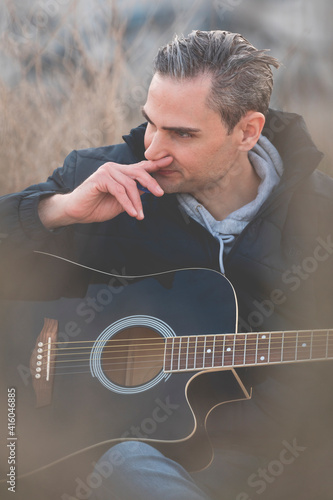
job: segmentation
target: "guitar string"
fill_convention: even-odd
[[[218,351],[209,353],[205,352],[185,352],[187,353],[177,352],[173,354],[176,359],[180,358],[181,362],[185,358],[188,360],[205,356],[205,358],[212,357],[214,353],[216,359],[219,356],[223,355],[223,351]],[[244,353],[246,358],[259,357],[263,355],[267,352],[265,351],[255,350],[243,352],[245,350],[233,350],[229,351],[224,351],[225,355],[244,358]],[[127,362],[129,357],[127,352],[125,356],[119,356],[118,354],[123,354],[124,351],[120,352],[115,355],[114,352],[107,351],[102,357],[103,362],[109,360],[113,360],[119,362],[127,360]],[[150,349],[150,352],[135,353],[131,353],[131,359],[134,354],[135,360],[148,359],[153,359],[159,354]],[[90,357],[88,358],[64,359],[57,359],[51,360],[51,364],[62,363],[75,363],[83,361],[90,361]],[[326,344],[318,345],[316,351],[312,350],[312,358],[316,358],[317,356],[322,357],[323,350],[326,350]],[[270,358],[274,358],[275,354],[279,354],[279,360],[281,357],[281,349],[275,349],[266,354],[270,354]],[[296,359],[301,358],[305,356],[311,350],[305,351],[303,351],[296,353]],[[295,352],[290,350],[288,351],[284,349],[283,353],[283,358],[290,358],[290,354]],[[164,359],[165,352],[160,350],[160,356]],[[166,353],[166,356],[171,356],[171,353]],[[111,358],[106,356],[111,353]],[[79,355],[83,353],[72,353]],[[293,355],[291,359],[295,359]]]
[[[246,355],[252,355],[256,353],[260,356],[266,353],[272,355],[277,353],[281,353],[281,346],[266,348],[246,348],[245,350],[244,346],[236,346],[229,351],[227,351],[228,347],[223,352],[234,353],[239,356],[244,356],[244,350]],[[154,356],[156,352],[161,351],[161,355],[171,355],[171,349],[165,351],[164,348],[151,348],[144,351],[137,348],[135,353],[131,352],[130,355],[137,357],[145,357]],[[128,350],[108,349],[101,349],[99,350],[94,350],[95,355],[100,352],[103,356],[103,358],[109,354],[111,354],[118,359],[127,359],[129,355]],[[58,362],[62,362],[59,358],[63,358],[63,363],[64,362],[75,362],[76,359],[69,360],[64,358],[70,356],[83,356],[85,353],[81,351],[80,352],[76,352],[56,354],[51,354]],[[195,348],[195,345],[189,347],[185,346],[181,349],[174,349],[172,355],[182,357],[186,356],[187,358],[195,354],[188,351]],[[197,349],[196,355],[210,355],[221,353],[224,349],[218,349],[215,345],[215,349],[208,353],[207,351],[211,346],[206,346],[206,350]],[[321,352],[324,348],[325,352],[328,344],[325,342],[321,344],[317,343],[312,348],[312,353],[314,356],[317,351]],[[283,354],[291,353],[296,351],[295,345],[291,346],[284,345],[283,350]],[[311,351],[311,346],[302,347],[301,345],[297,347],[304,353]],[[42,355],[42,359],[47,359],[47,354]],[[123,354],[125,355],[123,357],[119,356]],[[330,347],[327,351],[331,351]]]
[[[232,355],[234,358],[234,363],[229,364],[224,362],[224,366],[229,366],[233,365],[244,366],[252,364],[253,365],[265,364],[258,362],[258,357],[250,360],[246,359],[247,362],[244,365],[243,353],[239,354],[235,353],[235,357],[232,352],[228,353],[230,361]],[[222,368],[223,364],[215,364],[212,366],[206,366],[206,362],[204,366],[200,367],[196,366],[201,362],[201,357],[195,356],[190,355],[188,359],[188,366],[191,367],[195,370],[198,370],[212,367],[213,368],[221,366]],[[150,363],[140,367],[135,366],[132,370],[146,369],[151,368],[157,369],[158,368],[161,370],[163,367],[163,356],[161,355],[160,359],[150,359]],[[296,358],[293,357],[288,359],[287,354],[289,353],[284,353],[284,356],[282,362],[288,362],[307,361],[323,359],[327,359],[327,356],[317,356],[317,358],[313,359],[306,357],[305,359],[300,356]],[[117,359],[117,363],[114,362],[114,360],[110,363],[105,363],[109,359],[114,359],[112,358],[106,358],[103,363],[104,369],[107,369],[107,366],[113,365],[112,370],[108,370],[108,372],[112,372],[122,370],[123,372],[123,363]],[[89,361],[85,359],[83,360],[78,360],[66,361],[67,364],[62,367],[70,370],[71,367],[75,368],[79,365],[71,365],[68,363],[74,362]],[[271,356],[270,362],[272,363],[276,362],[280,363],[281,359],[280,354],[278,358],[274,362],[274,356]],[[54,362],[56,363],[52,363],[51,368],[55,366],[59,369],[59,362]],[[122,369],[115,368],[115,364],[122,365]],[[141,361],[137,360],[136,363],[147,363],[147,360]],[[152,362],[160,364],[156,368],[156,364],[152,365]],[[180,366],[181,369],[184,369],[184,366]],[[203,362],[203,354],[201,354],[202,360]],[[46,370],[47,366],[42,368]],[[193,367],[192,367],[191,362],[193,362]],[[87,362],[87,367],[89,364]],[[194,362],[195,357],[195,364]],[[221,359],[222,362],[222,356]]]
[[[243,360],[243,362],[230,364],[211,366],[199,366],[174,368],[170,368],[173,372],[182,371],[204,371],[213,368],[222,368],[230,366],[234,367],[241,366],[258,366],[268,364],[252,361],[244,365]],[[149,378],[149,380],[157,375],[163,368],[163,363],[157,365],[153,365],[135,366],[130,370],[137,372],[141,370],[153,369],[157,371],[156,372],[153,377]],[[328,358],[324,357],[313,360],[308,358],[304,359],[276,361],[277,362],[272,361],[271,364],[278,363],[276,364],[285,363],[304,362],[325,360]],[[81,373],[91,373],[90,370],[79,371],[63,372],[58,371],[58,365],[57,370],[50,368],[50,374],[56,376],[61,375],[65,375]],[[112,370],[110,369],[105,370],[107,374],[118,372],[124,372],[124,368],[117,368],[113,367]],[[70,365],[62,367],[65,369],[69,369],[74,368],[74,370],[81,367],[87,367],[90,365],[86,364],[87,365],[77,365],[74,367]],[[46,367],[39,373],[47,372]],[[52,367],[55,368],[55,365]]]
[[[252,361],[259,363],[260,357],[266,354],[267,358],[260,361],[265,361],[268,359],[272,362],[276,362],[281,360],[281,349],[275,351],[271,351],[269,354],[265,352],[249,352],[245,353],[245,363],[244,360],[244,351],[232,351],[224,352],[224,356],[226,361],[232,358],[243,361],[239,364],[245,365]],[[173,361],[174,364],[179,362],[181,365],[188,364],[188,366],[194,366],[194,360],[197,365],[204,357],[206,365],[212,358],[212,367],[219,366],[219,356],[221,359],[221,367],[222,361],[223,351],[214,353],[187,353],[186,357],[180,353],[175,353]],[[295,350],[291,351],[284,350],[282,358],[283,361],[292,360],[298,361],[307,359],[312,360],[333,357],[333,351],[326,354],[326,346],[322,345],[320,350],[313,351],[311,356],[307,355],[311,351],[302,351],[294,355]],[[164,360],[164,353],[135,353],[135,363],[146,362],[148,367],[155,362],[159,362]],[[90,365],[90,358],[81,357],[74,359],[51,359],[48,365],[45,361],[41,366],[58,366],[63,365],[70,366],[74,366],[78,363],[84,362]],[[103,356],[102,361],[104,367],[109,360],[114,365],[128,363],[129,361],[128,355],[124,356],[116,356],[112,353],[112,357]],[[166,362],[170,364],[171,355],[167,353]],[[214,364],[213,361],[213,354],[214,356]]]
[[[123,365],[122,358],[128,362],[128,358],[123,358],[117,357],[115,362],[114,358],[103,358],[103,367],[107,367],[109,365],[115,366],[116,365]],[[56,360],[51,362],[51,366],[55,366],[55,365],[59,367],[59,363],[68,363],[64,368],[69,368],[71,367],[70,363],[86,362],[90,361],[87,359],[78,359],[74,360],[68,360],[62,361]],[[234,357],[236,361],[232,364],[244,365],[243,359],[245,354],[242,352],[239,353],[235,352],[235,356],[231,350],[227,354],[229,358]],[[191,362],[195,360],[195,364],[197,365],[203,357],[204,353],[194,356],[194,353],[190,353],[187,359],[188,361],[188,365],[192,367]],[[288,359],[287,353],[283,353],[283,361],[301,361],[312,360],[307,357],[305,359],[300,356],[296,358],[293,357]],[[150,359],[150,364],[145,365],[150,368],[155,367],[156,369],[156,365],[152,365],[152,363],[162,363],[162,369],[164,357],[162,352],[159,359],[155,359],[157,358]],[[141,359],[151,355],[141,354],[140,356],[136,356],[136,363],[147,363],[147,359]],[[327,357],[321,355],[314,359],[324,359]],[[260,364],[254,357],[253,363]],[[132,369],[140,369],[145,367],[133,367]],[[105,363],[109,360],[114,360],[110,363]],[[280,355],[276,362],[280,361]],[[236,362],[239,360],[243,361],[240,363]],[[207,358],[207,353],[205,353],[205,358]],[[224,366],[229,366],[226,362]],[[218,365],[213,365],[212,367],[220,366]],[[202,368],[207,368],[207,366],[203,366]],[[42,369],[46,369],[45,365]],[[245,365],[250,363],[248,361]],[[214,358],[217,358],[216,354]],[[272,355],[271,358],[275,358]],[[120,370],[117,367],[116,370]],[[275,362],[271,360],[272,363]],[[194,362],[193,365],[194,368]]]
[[[214,356],[215,360],[222,356],[230,358],[232,357],[242,359],[246,358],[257,359],[262,355],[267,353],[272,360],[277,353],[280,355],[274,359],[280,360],[282,354],[283,360],[314,359],[323,357],[323,351],[325,351],[325,357],[332,357],[333,355],[329,349],[326,356],[326,344],[317,345],[315,350],[310,353],[310,349],[296,352],[293,348],[293,351],[284,349],[282,353],[280,349],[271,350],[271,352],[257,350],[247,351],[237,349],[228,351],[219,350],[216,352],[207,353],[206,351],[196,352],[173,352],[174,359],[182,361],[186,358],[188,361],[196,359],[199,360],[204,357],[207,359]],[[159,361],[165,357],[172,357],[172,352],[166,353],[162,350],[156,350],[161,353],[156,352],[152,353],[150,349],[150,352],[135,352],[134,357],[136,362],[148,361]],[[117,363],[128,362],[129,358],[128,353],[124,356],[114,355],[114,351],[108,351],[101,356],[103,365],[107,360],[112,360],[113,364]],[[86,362],[90,362],[90,358],[60,359],[54,358],[50,360],[50,365],[70,363]],[[307,353],[313,354],[309,359]],[[296,356],[290,356],[294,351]],[[133,353],[131,353],[131,360],[133,360]],[[113,355],[107,358],[108,353]],[[79,355],[83,353],[72,353]],[[124,350],[119,353],[123,354]],[[158,360],[155,356],[159,356]]]
[[[215,359],[223,355],[223,351],[214,352],[209,353],[205,352],[198,353],[191,352],[186,354],[186,360],[199,359],[202,357],[208,358],[213,356],[215,353]],[[156,355],[163,359],[165,354],[163,350],[159,353],[135,353],[135,360],[138,362],[143,359],[145,361],[156,360]],[[265,354],[262,351],[256,354],[258,355],[253,357],[254,351],[250,352],[250,353],[242,351],[224,351],[224,355],[230,357],[244,358],[244,353],[247,358],[259,357],[259,356]],[[107,352],[102,358],[103,363],[109,360],[113,360],[114,363],[119,363],[123,361],[128,361],[128,355],[124,356],[114,356],[114,353]],[[90,362],[90,357],[88,358],[64,359],[59,360],[55,359],[50,361],[50,364],[69,363],[86,362]],[[322,349],[318,352],[312,352],[312,358],[318,357],[322,357],[323,350],[326,350],[326,346],[327,345],[318,346],[318,351],[319,351],[319,347],[325,347],[325,349]],[[294,352],[283,351],[283,359],[295,359],[295,357],[290,358],[290,354]],[[174,353],[174,357],[184,361],[185,353]],[[270,354],[270,358],[274,358],[275,354],[280,354],[277,359],[281,359],[281,351],[280,349]],[[303,351],[296,353],[297,358],[303,359],[307,352]],[[107,354],[112,354],[112,357],[107,357]],[[167,356],[171,356],[171,353],[167,353]],[[131,354],[131,360],[133,359]],[[333,350],[332,355],[333,357]]]
[[[232,344],[232,349],[228,355],[243,356],[246,348],[246,355],[251,355],[252,344],[257,355],[261,355],[268,349],[270,356],[274,356],[274,350],[281,352],[282,348],[281,342],[283,337],[284,343],[283,348],[285,356],[287,354],[286,349],[291,348],[296,350],[305,340],[309,340],[312,345],[312,350],[323,346],[318,345],[319,335],[323,335],[325,342],[325,350],[328,346],[328,337],[333,333],[329,330],[311,330],[276,332],[259,332],[244,334],[223,334],[181,337],[175,337],[174,339],[179,342],[176,346],[176,350],[180,351],[180,358],[182,355],[182,349],[186,350],[188,355],[189,362],[194,354],[188,351],[194,348],[201,350],[201,343],[208,348],[216,346],[219,342],[224,344],[225,349],[229,347],[228,343]],[[103,359],[113,359],[104,357],[111,351],[107,344],[123,342],[124,343],[117,346],[117,353],[127,352],[126,360],[128,356],[128,345],[132,348],[137,347],[145,347],[146,351],[161,350],[166,342],[166,339],[161,337],[156,338],[148,337],[147,338],[131,339],[116,339],[112,338],[105,341],[101,341],[102,347],[101,352],[104,352]],[[82,352],[74,352],[58,353],[59,350],[73,351],[73,349],[91,349],[87,346],[81,347],[72,347],[71,344],[96,344],[96,341],[74,341],[67,346],[68,342],[53,342],[57,349],[51,349],[50,355],[54,357],[54,350],[57,354],[57,359],[60,356],[76,356],[82,354]],[[58,363],[62,362],[71,363],[75,363],[83,361],[90,361],[87,359],[75,359],[63,361],[56,359],[55,362],[52,358],[51,363]],[[144,353],[140,357],[146,357],[151,356],[151,354]],[[157,346],[153,349],[146,349],[150,345]],[[180,346],[180,339],[185,340],[180,348]],[[57,347],[64,344],[68,347],[62,348]],[[267,339],[262,338],[263,335],[268,335]],[[45,353],[45,357],[49,355],[49,350]],[[295,342],[298,335],[298,343]],[[117,356],[118,361],[122,359]],[[120,351],[124,348],[127,351]],[[278,344],[277,348],[273,344]],[[136,357],[138,360],[138,355],[136,352]],[[132,342],[141,342],[139,344]],[[125,340],[128,344],[124,344]],[[270,345],[266,344],[270,341]]]
[[[279,336],[284,337],[288,340],[291,336],[311,336],[315,334],[316,338],[320,334],[325,335],[329,335],[333,334],[333,330],[316,329],[318,330],[281,331],[265,332],[237,333],[209,334],[204,334],[184,336],[178,336],[172,338],[193,338],[195,339],[199,337],[219,337],[223,338],[229,336],[233,338],[235,337],[241,340],[242,336],[249,338],[253,337],[253,340],[257,338],[260,340],[266,340],[259,337],[265,335],[275,337]],[[89,343],[93,344],[97,342],[103,343],[106,340],[99,340],[101,341],[93,340],[77,340],[75,341],[52,341],[50,345],[55,345],[83,343]],[[109,338],[106,342],[119,342],[124,341],[124,339]],[[152,337],[143,337],[138,340],[152,340]],[[166,339],[163,337],[159,337],[163,340]]]
[[[190,347],[192,343],[201,349],[201,344],[206,344],[209,348],[219,343],[223,343],[229,347],[231,345],[236,347],[246,345],[246,349],[250,349],[254,345],[256,350],[261,349],[273,349],[276,344],[280,347],[283,340],[283,346],[298,347],[308,341],[312,347],[317,347],[321,336],[327,345],[332,341],[331,336],[326,333],[321,335],[317,334],[309,338],[304,336],[296,338],[279,338],[265,339],[265,343],[262,339],[248,339],[240,338],[234,335],[229,339],[224,336],[216,335],[215,340],[212,338],[201,340],[202,336],[184,337],[173,337],[176,341],[173,347],[178,348],[180,344],[182,348]],[[157,346],[166,344],[167,339],[161,337],[154,339],[150,338],[144,339],[110,339],[100,342],[102,350],[109,349],[125,349],[139,347]],[[76,346],[58,347],[58,342],[50,343],[52,347],[49,350],[47,342],[41,346],[47,348],[46,353],[50,352],[52,356],[54,352],[59,356],[69,355],[68,351],[77,350],[91,350],[91,346]],[[93,341],[76,341],[75,344],[89,343],[95,345],[96,350],[99,346]],[[111,346],[109,344],[113,344],[116,340],[124,342],[121,345]],[[66,351],[64,354],[58,351]],[[34,349],[38,349],[37,345]]]
[[[111,348],[106,345],[104,348],[94,350],[94,352],[99,352],[103,353],[103,357],[110,353],[116,355],[119,360],[121,354],[126,354],[125,359],[128,357],[128,347],[132,348],[136,348],[135,356],[148,356],[155,355],[155,351],[163,351],[167,356],[172,349],[174,356],[192,355],[191,350],[195,349],[201,351],[201,355],[203,355],[202,345],[199,344],[186,342],[173,347],[169,346],[164,351],[165,342],[159,341],[160,345],[154,344],[148,344],[155,346],[147,348],[147,344],[135,344],[123,345]],[[283,346],[279,344],[275,346],[272,342],[270,346],[262,346],[255,344],[236,343],[233,345],[224,345],[224,351],[230,353],[235,352],[235,355],[244,355],[244,352],[249,355],[255,353],[262,355],[266,352],[271,355],[282,350],[286,354],[288,350],[296,351],[296,348],[306,352],[311,350],[311,343],[304,347],[300,341],[296,346],[295,341],[289,344],[285,342]],[[327,343],[327,338],[322,339],[322,344],[317,337],[316,342],[312,342],[312,354],[321,349],[330,350],[331,346]],[[70,356],[78,356],[83,354],[82,349],[88,349],[83,347],[80,351],[74,352],[72,347],[68,349],[72,352],[59,353],[55,350],[51,350],[50,355],[56,358]],[[206,349],[205,354],[207,356],[207,349],[212,349],[212,354],[215,350],[215,356],[218,351],[219,346],[223,350],[223,345],[205,344]],[[42,355],[42,359],[48,357],[47,351]],[[144,349],[144,353],[137,354],[139,351]],[[73,359],[66,362],[76,362],[77,360]],[[58,358],[57,362],[61,362]],[[307,351],[304,350],[306,346]],[[92,351],[89,349],[89,353]],[[232,349],[229,351],[225,350]]]
[[[200,340],[200,337],[172,337],[178,342],[172,346],[167,345],[167,339],[161,337],[154,339],[150,338],[144,339],[122,339],[123,344],[109,347],[109,343],[113,343],[113,339],[109,339],[101,343],[101,348],[97,345],[96,350],[99,349],[102,351],[115,350],[121,353],[120,349],[137,348],[149,348],[149,350],[158,349],[165,346],[170,349],[179,349],[177,348],[186,349],[193,346],[201,348],[204,344],[208,348],[216,347],[217,343],[223,344],[228,347],[242,348],[260,350],[269,350],[277,348],[294,348],[299,347],[307,341],[309,341],[309,349],[312,343],[312,348],[320,347],[319,342],[323,339],[326,345],[330,340],[326,334],[321,336],[317,335],[312,338],[298,338],[296,344],[296,338],[290,339],[284,339],[283,345],[280,339],[274,339],[265,341],[250,339],[245,340],[240,338],[224,339],[216,337],[215,341],[212,339]],[[67,351],[80,350],[91,350],[91,346],[69,346],[61,348],[56,347],[49,349],[52,356],[54,352],[59,356],[72,355]],[[49,347],[46,343],[42,346]],[[49,351],[47,348],[45,356]],[[168,338],[170,343],[172,338]],[[153,345],[154,349],[149,347]],[[52,345],[56,346],[57,342]],[[146,340],[150,342],[142,342]],[[84,343],[90,341],[82,341]],[[150,341],[155,340],[155,342]]]

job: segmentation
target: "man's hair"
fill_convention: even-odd
[[[268,109],[273,86],[273,77],[270,65],[279,68],[279,61],[267,54],[267,50],[258,50],[241,35],[224,31],[193,31],[186,37],[176,35],[170,43],[159,49],[154,62],[154,72],[177,79],[186,79],[193,78],[201,74],[207,74],[212,76],[212,85],[207,104],[212,109],[220,114],[223,121],[230,133],[242,117],[249,111],[259,111],[265,115]]]

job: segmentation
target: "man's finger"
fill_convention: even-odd
[[[163,167],[170,165],[173,160],[173,156],[166,156],[166,157],[156,160],[146,160],[139,163],[137,165],[144,168],[147,172],[151,172]]]
[[[128,214],[135,217],[139,219],[144,219],[143,210],[139,191],[137,187],[136,183],[132,178],[125,174],[120,171],[114,171],[113,173],[112,182],[108,185],[110,185],[109,191],[117,200]],[[150,177],[148,173],[146,175]]]

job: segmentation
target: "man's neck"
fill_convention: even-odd
[[[209,190],[205,189],[201,191],[196,191],[193,195],[210,213],[218,221],[224,220],[228,215],[254,200],[257,196],[259,187],[261,180],[247,157],[247,159],[243,166],[237,169],[233,169]]]

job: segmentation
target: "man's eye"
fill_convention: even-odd
[[[182,138],[187,138],[192,137],[192,134],[188,133],[190,132],[182,131],[177,131],[177,135]]]

